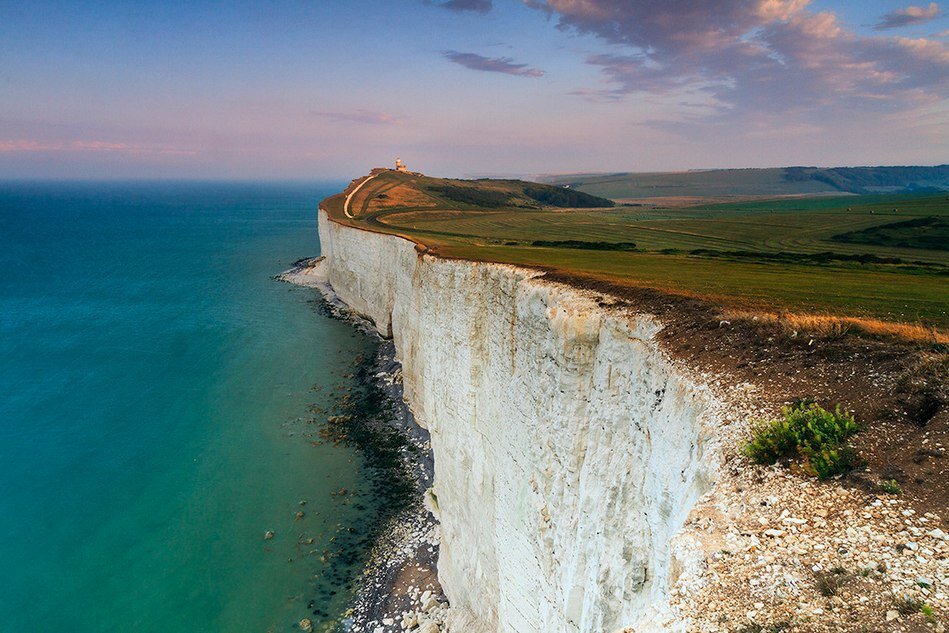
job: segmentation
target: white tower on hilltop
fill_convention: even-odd
[[[395,163],[395,170],[398,172],[407,172],[407,167],[401,159],[397,157]]]

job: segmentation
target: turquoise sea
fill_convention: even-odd
[[[15,633],[51,630],[78,632],[286,632],[315,611],[337,616],[347,605],[342,583],[358,573],[358,551],[348,553],[352,563],[335,568],[338,590],[317,587],[321,552],[331,551],[341,530],[350,536],[369,529],[375,516],[372,503],[350,503],[333,492],[368,486],[360,454],[352,447],[312,444],[311,407],[329,408],[332,388],[352,382],[353,358],[371,351],[375,343],[346,324],[324,317],[315,306],[315,292],[272,280],[298,257],[317,254],[316,206],[319,199],[342,188],[342,183],[295,184],[125,183],[0,184],[0,631]]]

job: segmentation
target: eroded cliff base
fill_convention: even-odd
[[[429,433],[418,425],[404,400],[400,366],[392,341],[381,340],[373,359],[365,359],[358,370],[357,379],[377,396],[384,396],[386,403],[376,403],[375,408],[386,412],[367,422],[395,432],[402,441],[400,451],[405,478],[414,488],[413,495],[395,515],[387,519],[373,546],[363,572],[363,579],[341,624],[342,630],[354,633],[377,633],[417,629],[429,621],[428,631],[437,631],[447,620],[448,604],[437,578],[439,535],[438,523],[424,503],[425,493],[433,484],[434,466]],[[372,336],[378,335],[372,325],[351,312],[333,293],[321,268],[323,257],[301,259],[289,270],[277,276],[279,280],[320,290],[325,302],[324,311],[331,316],[347,321]]]
[[[380,344],[367,376],[389,401],[390,412],[386,422],[406,440],[402,450],[405,469],[414,486],[413,496],[403,511],[389,521],[373,548],[364,572],[364,581],[354,598],[350,615],[350,630],[355,633],[404,630],[411,623],[418,625],[430,619],[436,625],[444,624],[448,606],[437,576],[439,530],[437,522],[424,503],[425,492],[433,485],[434,464],[428,431],[417,425],[403,398],[401,367],[395,359],[395,348],[390,340]]]

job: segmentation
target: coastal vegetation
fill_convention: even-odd
[[[887,494],[894,495],[898,495],[902,493],[902,489],[897,481],[892,479],[887,480],[880,481],[879,487],[881,491]]]
[[[848,472],[859,462],[856,453],[847,443],[847,439],[859,430],[853,415],[843,411],[839,405],[831,412],[815,403],[801,403],[792,407],[783,408],[779,419],[757,424],[754,428],[752,437],[745,447],[745,454],[759,464],[772,464],[781,460],[795,460],[803,471],[822,479]]]

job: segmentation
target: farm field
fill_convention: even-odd
[[[532,266],[630,286],[643,286],[713,299],[727,306],[757,310],[798,312],[868,318],[949,329],[949,240],[942,239],[949,219],[949,198],[946,194],[845,196],[764,200],[670,208],[658,206],[621,206],[577,209],[552,207],[518,199],[515,206],[479,207],[443,197],[439,192],[452,190],[445,182],[496,192],[519,191],[517,181],[445,181],[384,171],[354,196],[349,205],[357,211],[352,219],[338,216],[342,197],[334,197],[323,203],[337,219],[372,230],[406,235],[438,255]],[[411,190],[411,204],[387,204],[393,191]]]

